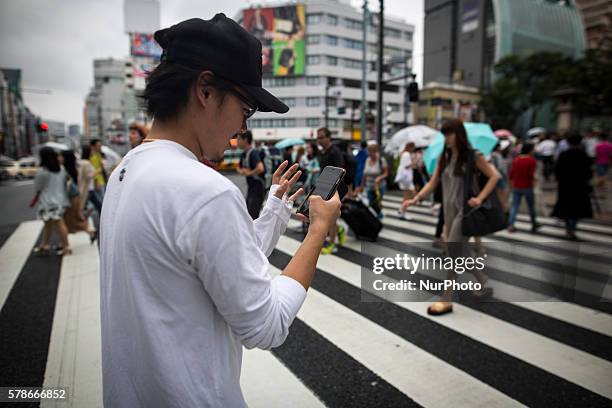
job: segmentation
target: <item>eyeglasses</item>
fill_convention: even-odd
[[[247,106],[247,108],[243,110],[244,119],[245,121],[251,117],[256,113],[257,109],[257,107],[253,106],[251,101],[245,96],[239,92],[239,91],[232,87],[230,87],[227,89],[231,92]]]

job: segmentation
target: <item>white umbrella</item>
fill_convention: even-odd
[[[395,153],[403,150],[406,144],[411,142],[415,144],[415,147],[425,147],[429,145],[438,131],[425,125],[414,125],[401,129],[392,136],[385,149],[386,153]]]
[[[44,147],[49,147],[53,149],[57,152],[58,152],[66,150],[70,150],[69,146],[66,145],[66,144],[50,141],[47,142],[39,146],[39,148]]]
[[[545,134],[546,133],[546,129],[542,127],[536,127],[529,129],[526,133],[528,137],[532,137],[537,136],[541,134]]]

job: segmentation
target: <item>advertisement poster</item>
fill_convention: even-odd
[[[259,39],[262,44],[262,59],[263,75],[284,76],[304,75],[305,71],[305,10],[303,5],[295,5],[282,7],[249,9],[244,11],[243,23],[246,30]]]
[[[130,46],[132,56],[148,57],[159,59],[161,57],[162,49],[161,48],[154,39],[153,34],[131,33],[130,36]]]

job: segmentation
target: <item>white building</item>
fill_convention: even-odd
[[[127,142],[127,126],[141,116],[139,107],[134,88],[132,64],[130,59],[124,60],[109,58],[94,60],[94,85],[87,96],[85,104],[85,135],[88,139],[99,138],[105,143],[112,143],[124,146]]]
[[[305,4],[305,75],[276,76],[264,74],[263,86],[282,100],[291,108],[287,114],[263,113],[259,112],[248,122],[256,140],[274,140],[288,137],[311,138],[316,137],[316,129],[325,125],[324,120],[326,85],[328,85],[328,125],[336,137],[351,139],[351,128],[353,138],[359,139],[362,71],[363,29],[363,11],[351,6],[348,0],[308,0],[296,4]],[[385,61],[395,60],[396,64],[383,78],[398,77],[411,72],[414,27],[401,19],[385,16]],[[388,84],[383,96],[384,110],[387,114],[385,121],[387,125],[412,122],[412,116],[404,112],[405,86],[409,80],[399,80]],[[372,13],[367,34],[368,87],[366,95],[369,111],[376,116],[376,86],[377,74],[374,69],[377,58],[377,16]],[[260,8],[273,8],[287,6],[296,6],[295,2],[273,3],[266,2]],[[241,10],[235,20],[244,22],[245,10]],[[369,131],[367,138],[375,138],[374,131]],[[345,107],[345,113],[340,113],[337,107]]]

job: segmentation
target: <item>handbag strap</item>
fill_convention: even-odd
[[[466,162],[464,176],[464,184],[463,188],[464,196],[464,215],[469,213],[472,208],[467,204],[470,198],[472,183],[474,172],[474,150],[470,149],[468,155]]]

